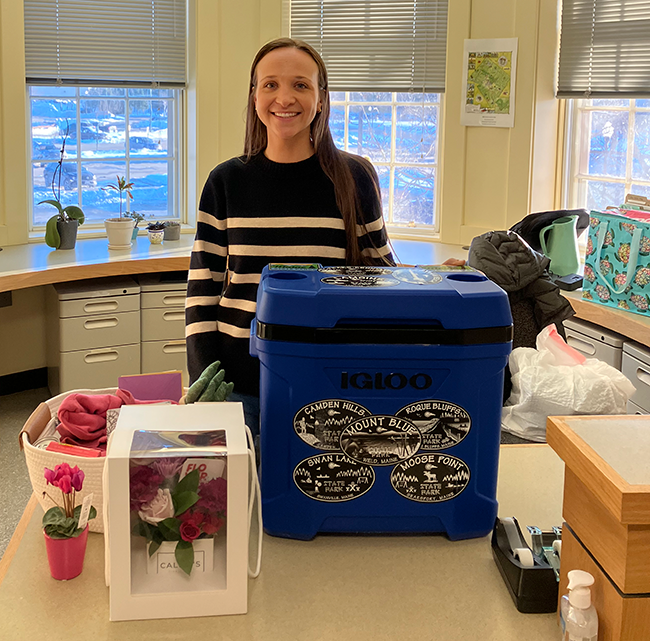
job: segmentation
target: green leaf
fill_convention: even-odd
[[[57,208],[57,209],[61,214],[63,213],[63,209],[59,201],[51,199],[47,200],[45,200],[38,203],[39,205],[42,204],[49,204]]]
[[[192,492],[197,492],[199,484],[200,479],[199,470],[195,469],[180,480],[175,489],[173,494],[178,494],[189,491]]]
[[[59,247],[61,242],[59,233],[57,227],[57,221],[60,217],[57,215],[52,217],[48,220],[46,224],[45,241],[47,245],[56,249]]]
[[[133,528],[133,534],[141,536],[147,539],[147,541],[151,541],[153,538],[152,529],[149,524],[142,521],[138,521]]]
[[[175,512],[175,516],[182,514],[195,504],[199,499],[199,495],[195,492],[189,491],[179,493],[174,493],[172,496]]]
[[[66,517],[64,513],[60,507],[56,506],[51,508],[44,514],[43,518],[42,523],[44,527],[50,525],[59,525],[63,523]]]
[[[169,521],[176,521],[176,519],[166,519],[158,524],[158,530],[164,539],[170,541],[178,541],[180,537],[179,530],[179,525],[177,525],[175,529],[166,524]]]
[[[180,531],[180,525],[181,523],[179,519],[173,518],[168,518],[160,522],[159,525],[163,525],[174,532],[179,533]]]
[[[179,566],[186,574],[190,575],[191,573],[194,562],[194,550],[191,542],[181,540],[177,544],[175,550],[175,557]]]
[[[161,542],[157,541],[153,541],[149,544],[149,548],[148,552],[150,557],[158,550],[161,544]]]
[[[85,215],[80,207],[72,205],[68,205],[63,211],[70,219],[77,220],[79,225],[83,224],[85,220]]]

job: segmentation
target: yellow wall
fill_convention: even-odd
[[[556,174],[558,103],[553,96],[557,34],[558,0],[450,0],[446,91],[441,141],[440,210],[441,242],[468,244],[474,236],[489,230],[508,228],[528,213],[558,207],[559,201]],[[283,0],[192,0],[189,59],[190,81],[187,97],[187,210],[194,211],[201,187],[210,170],[220,162],[242,152],[249,65],[260,44],[282,35],[286,19]],[[26,111],[24,82],[22,0],[0,0],[0,246],[28,242],[27,211],[29,199],[27,174]],[[464,127],[460,125],[463,42],[465,38],[509,38],[519,38],[515,125],[512,129]],[[30,294],[15,292],[13,307],[0,309],[0,335],[15,336],[17,348],[5,350],[6,337],[0,362],[0,375],[45,366],[43,341],[45,322],[41,289]]]

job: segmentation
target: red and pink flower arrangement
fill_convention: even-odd
[[[60,489],[62,494],[62,501],[61,505],[45,491],[43,495],[51,499],[56,505],[48,510],[44,515],[42,523],[45,532],[50,538],[57,539],[77,538],[83,533],[84,529],[78,527],[82,506],[76,504],[76,493],[82,490],[85,474],[77,466],[71,467],[67,462],[55,466],[54,470],[44,467],[44,476],[48,484]],[[95,518],[97,513],[95,507],[90,507],[89,520]]]
[[[198,468],[180,478],[184,459],[157,459],[150,464],[133,466],[130,471],[130,499],[132,515],[137,519],[133,529],[134,534],[144,537],[149,543],[149,556],[153,555],[164,541],[176,541],[175,556],[177,564],[189,576],[194,563],[194,551],[192,543],[195,539],[213,537],[225,524],[227,500],[227,481],[223,478],[216,478],[201,483]]]

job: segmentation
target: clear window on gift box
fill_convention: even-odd
[[[131,543],[131,594],[156,594],[186,591],[224,590],[227,586],[227,495],[228,477],[226,431],[220,430],[195,432],[139,430],[134,433],[129,460],[129,483]]]

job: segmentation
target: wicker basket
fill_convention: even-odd
[[[115,394],[116,388],[94,390],[72,390],[54,397],[40,404],[27,420],[20,434],[20,445],[24,452],[31,483],[36,496],[45,511],[54,505],[51,500],[43,495],[47,485],[43,472],[45,467],[52,469],[58,464],[65,462],[72,466],[77,465],[83,470],[85,477],[82,491],[77,494],[77,504],[81,503],[86,495],[93,493],[93,504],[97,510],[97,517],[88,522],[90,531],[104,533],[102,476],[106,457],[89,458],[46,451],[33,445],[51,420],[57,416],[58,409],[62,402],[69,394],[78,393],[90,395],[109,394]]]

